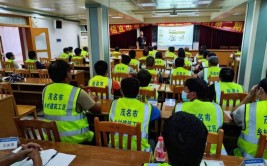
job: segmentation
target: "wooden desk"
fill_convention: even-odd
[[[242,157],[229,156],[219,155],[205,155],[204,154],[203,159],[210,160],[218,160],[223,161],[225,166],[238,166],[242,163],[243,159]]]
[[[139,166],[150,161],[150,153],[141,151],[121,150],[112,148],[93,146],[85,145],[73,144],[58,142],[42,141],[36,140],[20,139],[21,143],[34,142],[40,144],[41,146],[44,150],[49,149],[54,149],[58,151],[59,152],[69,154],[76,155],[75,159],[72,161],[70,165],[75,165],[84,166],[82,165],[91,166],[100,166],[107,165],[111,166],[128,165],[134,165]],[[6,152],[8,151],[0,151],[0,155],[2,156],[8,153]]]

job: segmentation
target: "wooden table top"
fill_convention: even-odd
[[[237,166],[241,165],[241,164],[243,160],[243,158],[241,157],[230,156],[222,155],[205,155],[204,154],[203,159],[210,160],[218,160],[223,161],[225,166]]]
[[[8,98],[12,97],[12,95],[8,95],[4,94],[1,93],[0,96],[0,101]]]
[[[21,142],[24,143],[31,142],[35,142],[41,145],[41,146],[44,150],[49,149],[54,149],[60,152],[68,154],[76,155],[75,159],[72,161],[70,165],[84,165],[88,166],[105,165],[115,166],[122,165],[137,165],[139,166],[143,164],[141,163],[145,163],[149,162],[150,157],[150,153],[141,151],[121,150],[112,148],[93,146],[85,145],[73,144],[58,142],[43,141],[23,139],[21,138]],[[5,155],[9,152],[7,151],[0,151],[1,156]]]
[[[21,81],[18,81],[10,84],[15,85],[25,85],[40,86],[45,86],[50,83],[52,83],[52,80],[51,79],[39,78],[25,78]]]

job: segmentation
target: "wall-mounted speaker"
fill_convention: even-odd
[[[62,29],[62,21],[60,20],[56,20],[56,29]]]

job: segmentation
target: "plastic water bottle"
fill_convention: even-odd
[[[164,143],[163,138],[164,137],[160,136],[159,135],[157,144],[156,146],[154,155],[156,163],[157,162],[165,162],[166,158],[166,154],[164,150]]]
[[[154,84],[157,84],[158,82],[158,80],[156,76],[154,79]]]

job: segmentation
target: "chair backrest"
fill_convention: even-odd
[[[216,150],[216,154],[221,154],[222,145],[223,141],[224,132],[223,129],[219,129],[218,133],[208,133],[207,141],[205,151],[205,152],[208,156],[210,154],[211,144],[215,144],[217,145]]]
[[[43,70],[39,70],[39,76],[40,78],[44,78],[48,79],[49,78],[49,74],[47,69],[41,69]]]
[[[240,102],[247,96],[247,93],[227,93],[221,92],[220,103],[221,108],[226,100],[226,106],[232,106],[234,107],[238,105],[239,103]],[[230,105],[230,103],[232,100],[233,105]],[[239,102],[237,102],[238,100]]]
[[[9,95],[13,95],[13,92],[11,84],[8,82],[4,82],[6,83],[1,83],[0,86],[0,93],[2,94]]]
[[[154,64],[154,69],[157,71],[164,73],[165,73],[166,67],[167,66],[155,65]]]
[[[261,134],[258,142],[258,147],[255,158],[263,158],[264,151],[266,148],[266,142],[267,136],[263,134]]]
[[[130,65],[129,63],[129,66],[133,68],[137,73],[138,71],[138,65]]]
[[[32,78],[32,75],[29,69],[15,69],[14,73],[15,71],[15,73],[20,75],[25,78]]]
[[[48,58],[40,57],[40,63],[45,64],[50,63],[50,58]]]
[[[182,68],[186,68],[184,69],[191,71],[191,66],[185,66]]]
[[[25,63],[25,68],[31,70],[36,70],[37,69],[36,64],[36,62],[26,62],[25,60],[24,65]]]
[[[56,124],[57,123],[53,121],[49,122],[34,119],[32,120],[21,120],[18,118],[14,118],[15,123],[17,128],[19,138],[20,137],[29,139],[46,140],[46,138],[50,141],[60,142],[60,138],[58,130]]]
[[[108,88],[110,87],[106,86],[105,88],[100,87],[87,86],[83,87],[80,87],[88,93],[90,93],[98,97],[98,99],[109,99],[109,95]]]
[[[115,134],[118,134],[119,140],[119,149],[123,149],[123,135],[126,134],[128,135],[127,142],[127,149],[130,150],[131,150],[131,142],[132,144],[131,138],[134,136],[136,136],[137,143],[136,141],[138,151],[141,151],[141,124],[139,123],[136,124],[136,126],[134,126],[122,123],[112,122],[105,121],[99,122],[99,118],[97,117],[95,117],[94,121],[95,131],[96,145],[98,146],[102,146],[109,147],[108,134],[110,135],[110,139],[111,147],[114,148],[115,148],[115,143],[114,138]],[[101,138],[101,132],[103,137]],[[102,142],[101,140],[103,140],[103,144]]]
[[[142,102],[146,102],[146,100],[147,98],[152,99],[158,99],[156,97],[156,93],[157,93],[156,89],[153,89],[153,91],[144,89],[140,89],[139,91],[139,95],[143,96],[142,97]]]
[[[216,82],[219,82],[220,81],[219,77],[209,77],[208,80],[208,85],[210,85]]]
[[[72,59],[73,64],[75,65],[79,65],[83,64],[83,59]]]
[[[120,82],[122,79],[128,77],[129,75],[125,73],[116,73],[112,72],[111,75],[112,80],[115,80]]]
[[[8,71],[15,69],[14,68],[14,63],[12,62],[5,61],[4,64],[5,70]]]
[[[174,85],[183,85],[186,80],[190,78],[192,78],[192,76],[182,75],[175,75],[177,76],[172,76],[171,84]]]
[[[177,99],[176,98],[176,95],[177,97],[178,95],[177,100],[178,103],[182,101],[181,98],[181,94],[184,89],[184,87],[182,86],[173,86],[173,98]]]

